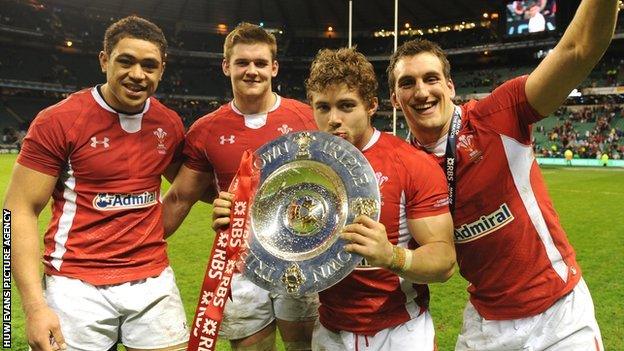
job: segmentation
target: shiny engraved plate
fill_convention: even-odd
[[[375,220],[379,219],[380,195],[373,169],[360,151],[347,141],[324,132],[300,132],[285,135],[263,146],[255,152],[254,166],[260,171],[259,185],[252,204],[249,234],[249,249],[244,258],[243,274],[260,287],[275,293],[299,295],[321,291],[338,282],[351,272],[362,259],[359,255],[348,253],[342,249],[347,242],[339,237],[340,230],[360,214],[366,214]]]

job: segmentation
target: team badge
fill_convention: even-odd
[[[458,137],[458,142],[460,149],[464,149],[468,154],[470,161],[476,163],[480,161],[483,157],[483,152],[475,148],[474,135],[462,135]]]
[[[101,141],[97,139],[98,138],[94,136],[90,139],[91,141],[91,142],[90,146],[93,148],[97,148],[98,145],[102,145],[105,149],[109,147],[110,147],[109,141],[111,140],[107,137],[104,137]]]
[[[375,172],[375,175],[380,191],[383,186],[383,185],[389,178],[381,173],[382,172]]]
[[[224,143],[234,144],[235,142],[235,135],[229,135],[229,137],[224,136],[226,135],[221,135],[219,138],[219,143],[222,145],[226,144]]]
[[[162,128],[156,128],[158,129],[153,132],[156,137],[157,137],[158,141],[157,149],[160,154],[166,154],[167,149],[164,143],[165,143],[165,138],[167,134]]]
[[[288,126],[289,125],[284,124],[280,127],[276,129],[279,131],[284,135],[292,131],[293,129]]]

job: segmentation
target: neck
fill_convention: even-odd
[[[260,97],[254,96],[246,96],[235,94],[234,103],[237,109],[242,113],[247,115],[264,113],[268,112],[275,103],[277,99],[276,94],[271,91],[267,93]]]
[[[368,144],[372,137],[374,133],[374,129],[371,125],[361,136],[358,141],[356,141],[354,145],[358,150],[362,151],[367,144]]]
[[[139,113],[144,109],[145,103],[139,107],[136,111],[132,111],[121,108],[116,97],[112,93],[107,83],[100,86],[101,96],[105,103],[114,110],[118,113],[121,113],[129,115],[133,115]]]

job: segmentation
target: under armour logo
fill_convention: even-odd
[[[288,133],[292,131],[293,129],[288,126],[289,125],[284,124],[279,128],[276,129],[281,132],[283,135]]]
[[[230,135],[227,139],[224,134],[219,137],[220,141],[220,144],[223,145],[227,142],[230,144],[233,144],[235,141],[235,135]]]
[[[95,136],[90,139],[91,140],[91,144],[89,145],[93,148],[96,148],[98,144],[101,144],[105,147],[103,148],[107,148],[111,145],[109,145],[109,140],[111,140],[107,137],[104,137],[102,141],[98,141],[96,137]]]

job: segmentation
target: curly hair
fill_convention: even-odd
[[[275,36],[265,30],[260,26],[245,22],[242,22],[228,34],[223,45],[224,60],[229,61],[233,47],[237,44],[241,43],[244,44],[248,44],[263,43],[268,45],[271,53],[272,60],[275,60],[277,55],[277,45]]]
[[[386,70],[390,92],[393,93],[395,88],[396,78],[394,74],[394,70],[398,61],[404,57],[412,57],[424,52],[430,53],[438,57],[443,67],[443,72],[446,79],[450,81],[450,75],[451,67],[447,57],[441,47],[437,44],[428,40],[422,39],[414,39],[406,42],[399,46],[390,59],[389,65]]]
[[[359,95],[365,103],[370,104],[377,95],[378,84],[372,64],[367,60],[363,54],[357,51],[355,47],[350,48],[341,48],[336,50],[328,49],[323,49],[318,52],[311,65],[310,71],[310,75],[305,82],[307,97],[310,101],[312,92],[323,92],[327,87],[340,84],[345,84],[351,90],[357,91]]]
[[[153,23],[147,20],[137,16],[128,16],[110,25],[105,32],[103,43],[103,50],[109,56],[114,48],[120,40],[128,37],[148,41],[153,43],[159,47],[163,61],[165,59],[167,51],[167,42],[161,29]]]

